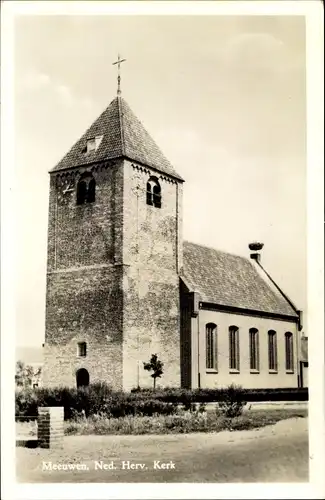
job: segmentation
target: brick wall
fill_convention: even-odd
[[[143,361],[149,361],[151,354],[156,353],[164,363],[164,373],[158,384],[166,386],[180,386],[180,350],[179,285],[178,270],[182,262],[181,237],[181,189],[178,182],[130,162],[125,162],[124,173],[123,255],[124,267],[123,289],[124,293],[123,364],[123,387],[129,389],[138,385],[142,387],[152,385],[150,374],[143,369]],[[162,207],[157,208],[146,204],[146,184],[150,175],[157,175],[161,186],[162,198]]]
[[[96,181],[96,203],[77,206],[76,201],[76,186],[79,176],[88,170],[82,168],[69,173],[52,175],[50,183],[50,201],[46,314],[46,334],[44,352],[45,361],[43,381],[46,386],[62,385],[75,386],[77,369],[84,368],[88,370],[91,382],[103,380],[118,388],[129,389],[138,385],[144,386],[152,384],[151,375],[143,370],[143,361],[148,361],[152,353],[157,353],[164,363],[164,374],[161,380],[162,385],[180,386],[180,329],[179,282],[178,273],[182,266],[182,187],[178,181],[127,161],[92,167],[91,172]],[[158,176],[162,192],[162,208],[146,205],[146,183],[151,174]],[[77,354],[77,342],[87,342],[87,356],[81,359]]]
[[[64,428],[64,407],[38,407],[38,440],[40,448],[52,448],[59,447],[63,446]]]
[[[102,380],[120,389],[122,382],[122,344],[123,302],[122,281],[123,273],[121,265],[122,249],[122,215],[123,181],[122,162],[92,167],[91,171],[96,181],[96,200],[94,204],[76,205],[76,182],[85,169],[76,170],[68,174],[51,175],[50,184],[50,200],[48,246],[48,264],[46,306],[46,322],[43,381],[45,386],[65,385],[76,386],[76,372],[80,367],[89,370],[90,382]],[[77,342],[87,342],[87,354],[85,358],[77,356]]]

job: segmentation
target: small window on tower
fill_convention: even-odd
[[[79,342],[78,345],[78,356],[81,357],[86,357],[87,353],[87,346],[86,342]]]
[[[89,152],[96,151],[99,147],[103,138],[103,136],[97,136],[93,138],[87,140],[87,145],[86,152],[89,153]]]
[[[161,208],[161,188],[158,179],[155,177],[150,177],[147,183],[146,200],[147,204],[159,208]]]

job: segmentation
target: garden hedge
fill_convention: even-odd
[[[173,388],[168,388],[153,390],[140,390],[136,389],[130,392],[112,391],[106,384],[97,383],[83,389],[55,388],[51,389],[47,388],[16,390],[16,401],[15,414],[19,419],[37,416],[39,406],[64,406],[65,420],[73,418],[77,414],[89,415],[103,413],[111,416],[140,415],[151,415],[155,413],[164,414],[173,414],[176,410],[176,406],[181,404],[188,410],[193,403],[208,403],[228,400],[250,402],[277,401],[308,401],[308,388],[256,389],[244,389],[234,386],[222,389],[198,389],[192,390]]]

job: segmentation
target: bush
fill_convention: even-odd
[[[16,416],[22,418],[37,417],[39,406],[63,406],[65,420],[70,420],[83,413],[87,417],[96,414],[101,414],[119,417],[130,415],[144,415],[151,416],[155,414],[172,415],[176,413],[179,405],[184,409],[191,412],[199,411],[204,412],[206,403],[211,402],[217,402],[219,410],[226,414],[238,414],[240,405],[236,405],[236,399],[239,393],[228,388],[206,389],[198,389],[192,390],[179,388],[151,389],[137,389],[127,393],[120,391],[114,391],[104,383],[97,383],[85,388],[48,388],[22,389],[16,391]],[[252,390],[241,389],[240,394],[243,401],[277,401],[308,400],[308,389],[258,389]],[[232,397],[234,402],[230,403]]]
[[[245,393],[242,387],[232,384],[225,390],[221,396],[221,398],[218,402],[216,407],[217,413],[223,415],[228,418],[232,418],[237,417],[241,415],[246,404]]]

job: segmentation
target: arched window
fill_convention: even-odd
[[[78,345],[78,356],[81,357],[86,357],[87,353],[87,346],[86,342],[79,342]]]
[[[252,327],[249,331],[249,339],[250,361],[250,370],[259,371],[259,333],[257,329]]]
[[[146,200],[147,204],[159,208],[161,208],[161,188],[158,179],[155,177],[150,177],[148,181],[147,180]]]
[[[286,366],[286,371],[290,371],[290,372],[294,371],[293,347],[293,334],[290,332],[286,332],[285,335],[285,346]]]
[[[88,186],[88,191],[87,202],[90,203],[95,202],[95,192],[96,186],[95,179],[93,178],[90,179]]]
[[[80,368],[76,373],[76,382],[77,388],[81,387],[85,387],[89,385],[90,378],[89,376],[89,372],[84,368]]]
[[[87,185],[85,181],[81,180],[78,182],[77,189],[77,204],[79,205],[85,203],[87,194]]]
[[[79,205],[87,203],[91,203],[95,202],[95,198],[96,184],[95,180],[91,174],[87,173],[81,177],[77,185],[77,205]]]
[[[268,333],[268,348],[269,366],[269,370],[272,371],[277,371],[277,335],[275,331],[271,330]]]
[[[234,370],[239,371],[240,369],[240,362],[239,339],[239,330],[237,326],[230,326],[229,329],[229,366],[230,370]]]
[[[206,325],[206,369],[210,369],[217,370],[217,326],[211,322]]]

